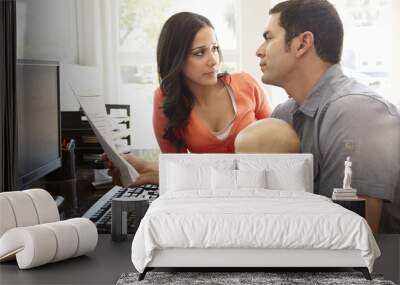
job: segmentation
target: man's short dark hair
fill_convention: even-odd
[[[290,0],[280,3],[273,7],[269,12],[270,15],[280,13],[280,25],[286,30],[286,44],[289,45],[293,38],[306,31],[312,32],[314,36],[314,43],[318,56],[325,61],[334,64],[340,62],[343,45],[343,24],[334,6],[326,0]]]

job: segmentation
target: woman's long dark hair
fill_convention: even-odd
[[[165,139],[170,141],[176,146],[178,151],[186,145],[182,137],[183,132],[187,125],[189,117],[194,105],[194,99],[193,95],[185,83],[184,77],[182,73],[185,62],[191,48],[193,40],[199,30],[206,26],[214,28],[209,20],[205,17],[194,13],[186,12],[181,12],[172,16],[167,20],[162,29],[159,38],[157,48],[157,60],[160,88],[165,97],[162,108],[165,115],[168,120],[163,137]],[[219,50],[220,59],[222,55]]]

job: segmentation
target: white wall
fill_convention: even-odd
[[[392,54],[392,76],[391,80],[392,84],[392,100],[397,106],[400,110],[400,23],[396,24],[398,25],[393,25],[392,34],[393,43]],[[393,20],[396,20],[400,22],[400,1],[393,0],[393,5],[392,9],[393,13]]]
[[[257,0],[241,0],[241,13],[242,13],[240,21],[241,27],[241,35],[240,33],[241,41],[241,57],[242,69],[250,73],[258,79],[261,78],[261,73],[258,59],[256,56],[256,51],[263,40],[262,35],[266,26],[268,18],[268,13],[270,6],[270,0],[265,0],[261,1]]]
[[[75,97],[73,93],[74,91],[80,94],[90,93],[95,94],[103,94],[103,86],[101,77],[101,73],[99,69],[93,66],[85,66],[76,64],[60,63],[60,101],[61,111],[75,111],[79,110],[79,104]],[[73,92],[72,87],[74,90]]]
[[[78,110],[79,106],[74,97],[70,89],[69,84],[73,84],[84,79],[81,79],[78,72],[71,72],[72,70],[77,71],[77,69],[63,68],[72,64],[72,66],[79,61],[77,4],[77,0],[19,0],[16,2],[17,20],[17,58],[22,59],[47,60],[60,62],[60,100],[61,110]]]
[[[116,67],[114,63],[115,57],[115,48],[114,37],[117,37],[113,33],[115,21],[115,11],[112,11],[115,5],[111,5],[113,0],[77,0],[77,19],[78,41],[78,64],[86,66],[95,67],[100,74],[101,81],[104,99],[106,103],[118,103],[118,79]]]
[[[98,28],[102,24],[100,10],[101,5],[105,5],[110,0],[17,0],[17,35],[18,39],[17,52],[17,57],[23,59],[60,61],[60,102],[62,111],[77,111],[79,107],[68,84],[72,85],[78,90],[89,90],[104,94],[104,85],[113,79],[111,75],[108,81],[103,79],[103,61],[101,29]]]
[[[18,43],[24,43],[17,45],[17,57],[26,59],[45,60],[68,62],[72,63],[77,62],[78,58],[77,32],[76,9],[76,0],[17,0],[17,33]]]
[[[273,107],[287,98],[286,92],[281,88],[266,85],[261,82],[261,77],[262,73],[259,64],[259,60],[256,56],[256,50],[263,41],[262,35],[267,24],[270,8],[278,1],[268,0],[241,0],[241,11],[242,15],[241,20],[241,61],[243,70],[252,74],[259,82],[264,89],[271,102]]]

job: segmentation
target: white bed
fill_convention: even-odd
[[[381,253],[365,220],[356,214],[332,202],[328,198],[313,194],[312,156],[307,154],[292,155],[206,154],[162,154],[160,158],[160,198],[153,202],[140,224],[132,245],[132,262],[143,278],[148,269],[156,267],[346,267],[362,268],[366,278],[370,278],[369,274],[372,270],[374,261]]]

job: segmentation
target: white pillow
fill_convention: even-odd
[[[212,173],[211,177],[212,185],[212,190],[228,190],[232,191],[237,190],[241,188],[267,188],[267,183],[266,170],[240,170],[218,169],[212,168],[211,173]]]
[[[255,170],[266,169],[267,183],[267,189],[278,190],[305,191],[309,188],[307,176],[309,170],[308,169],[305,161],[287,160],[266,160],[256,159],[252,160],[248,159],[238,159],[238,168],[241,170]]]
[[[211,174],[212,188],[214,190],[221,189],[228,190],[232,191],[237,189],[236,170],[228,169],[217,169],[213,167],[211,171],[212,175]]]
[[[267,183],[267,172],[264,168],[263,170],[236,170],[237,187],[240,188],[267,188],[268,184]]]
[[[211,167],[218,169],[235,169],[236,165],[236,159],[226,159],[208,160],[206,154],[204,154],[204,159],[200,159],[196,155],[197,159],[190,159],[190,155],[184,155],[180,158],[172,158],[167,161],[164,166],[166,171],[165,183],[166,187],[164,188],[166,192],[173,191],[196,190],[201,190],[212,191],[211,178]]]
[[[169,163],[168,168],[168,172],[167,187],[168,191],[183,191],[193,189],[211,189],[211,167],[201,166],[187,166],[180,164],[173,163]]]
[[[167,168],[172,164],[176,164],[181,165],[185,167],[213,167],[219,169],[236,169],[236,159],[213,159],[212,154],[191,155],[189,154],[179,154],[178,157],[164,158],[165,164]]]
[[[300,163],[294,164],[290,171],[286,171],[278,169],[273,169],[269,170],[267,174],[268,186],[271,189],[278,190],[282,190],[301,191],[306,192],[307,186],[307,181],[305,173],[305,168],[306,166],[304,162]]]

